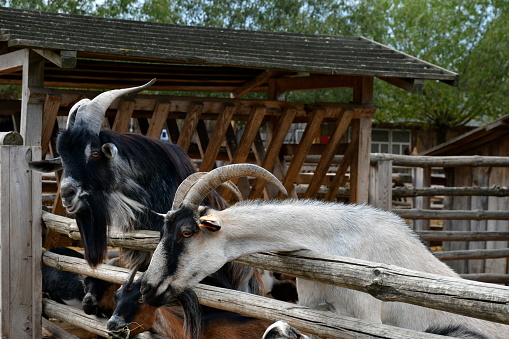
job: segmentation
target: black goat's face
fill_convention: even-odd
[[[141,296],[140,287],[141,283],[139,279],[137,282],[125,282],[115,293],[115,309],[107,324],[107,328],[113,338],[127,338],[142,332],[146,330],[152,326],[155,320],[155,316],[156,308],[143,303]]]
[[[64,170],[63,177],[60,188],[63,204],[69,214],[76,214],[82,209],[86,208],[88,197],[93,195],[111,190],[113,175],[109,161],[116,155],[117,151],[115,146],[111,144],[101,144],[100,136],[83,126],[75,126],[73,129],[62,132],[59,136],[57,143],[57,149],[61,157]]]

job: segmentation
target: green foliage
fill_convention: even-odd
[[[375,82],[375,104],[378,109],[375,119],[379,121],[414,122],[436,129],[443,134],[450,128],[474,121],[484,123],[509,113],[509,2],[505,0],[430,0],[426,1],[404,0],[173,0],[105,0],[99,3],[89,0],[72,1],[58,0],[0,0],[0,5],[77,14],[87,14],[109,17],[191,25],[267,31],[281,31],[301,33],[363,36],[445,68],[461,74],[459,87],[452,87],[442,83],[426,81],[423,94],[411,94],[381,81]],[[349,100],[351,93],[337,90],[299,92],[289,93],[289,99],[298,102]]]

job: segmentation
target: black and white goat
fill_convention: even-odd
[[[100,130],[107,109],[118,97],[142,91],[154,83],[155,79],[142,86],[109,91],[100,94],[92,100],[84,99],[75,104],[70,111],[66,129],[59,134],[57,140],[57,148],[60,158],[29,163],[32,169],[47,172],[55,171],[63,168],[63,177],[60,187],[62,202],[69,215],[75,216],[85,249],[85,258],[90,265],[95,266],[102,262],[106,254],[108,229],[122,232],[143,229],[159,231],[163,226],[163,221],[150,211],[165,211],[171,208],[174,195],[180,183],[196,170],[193,163],[184,150],[176,145],[141,135],[129,133],[118,133],[108,130]],[[229,276],[235,289],[259,294],[260,286],[254,276],[254,270],[246,266],[235,264],[228,264],[222,270],[224,274]],[[122,267],[143,269],[149,264],[150,252],[122,250],[120,255]],[[225,208],[227,203],[214,191],[205,201],[220,209]]]
[[[81,302],[86,293],[85,278],[84,276],[77,273],[64,271],[48,266],[42,266],[42,291],[45,296],[59,303],[69,305],[77,308],[81,308]],[[58,247],[47,250],[57,254],[83,259],[85,257],[81,253],[66,247]]]
[[[135,270],[130,277],[115,294],[115,310],[106,324],[111,338],[128,338],[150,329],[154,333],[175,339],[234,339],[261,338],[269,322],[262,320],[208,307],[200,308],[196,294],[191,289],[177,296],[177,301],[180,306],[172,306],[154,307],[142,302],[140,289],[141,281],[134,281]],[[226,280],[216,285],[226,288],[231,288]]]
[[[255,201],[242,202],[222,211],[200,206],[204,197],[222,181],[245,175],[255,176],[261,169],[254,165],[238,164],[218,168],[203,176],[186,194],[181,206],[176,206],[164,216],[165,222],[161,240],[156,249],[148,269],[143,276],[141,291],[146,302],[151,303],[163,299],[168,299],[199,282],[204,277],[224,264],[246,254],[267,251],[289,251],[305,249],[330,254],[395,265],[406,268],[451,277],[459,277],[449,267],[437,259],[422,243],[402,219],[392,213],[364,205],[329,203],[309,200]],[[383,302],[366,293],[298,278],[297,283],[299,303],[312,308],[327,309],[336,313],[369,321],[422,331],[431,327],[462,326],[491,338],[509,338],[509,326],[399,302]]]

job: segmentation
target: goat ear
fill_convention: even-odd
[[[113,158],[118,154],[118,150],[116,146],[114,144],[110,143],[107,143],[102,146],[102,150],[105,155],[109,158]]]
[[[199,226],[205,228],[209,229],[209,230],[214,232],[220,230],[222,226],[222,222],[220,218],[216,215],[214,214],[210,214],[205,216],[200,217],[200,222]]]

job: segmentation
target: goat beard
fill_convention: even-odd
[[[86,201],[84,201],[84,205],[76,214],[76,220],[80,233],[85,251],[85,259],[90,266],[95,267],[99,264],[102,263],[106,256],[107,246],[107,226],[110,220],[109,213],[107,208],[106,197],[100,195],[92,195],[88,196]]]

